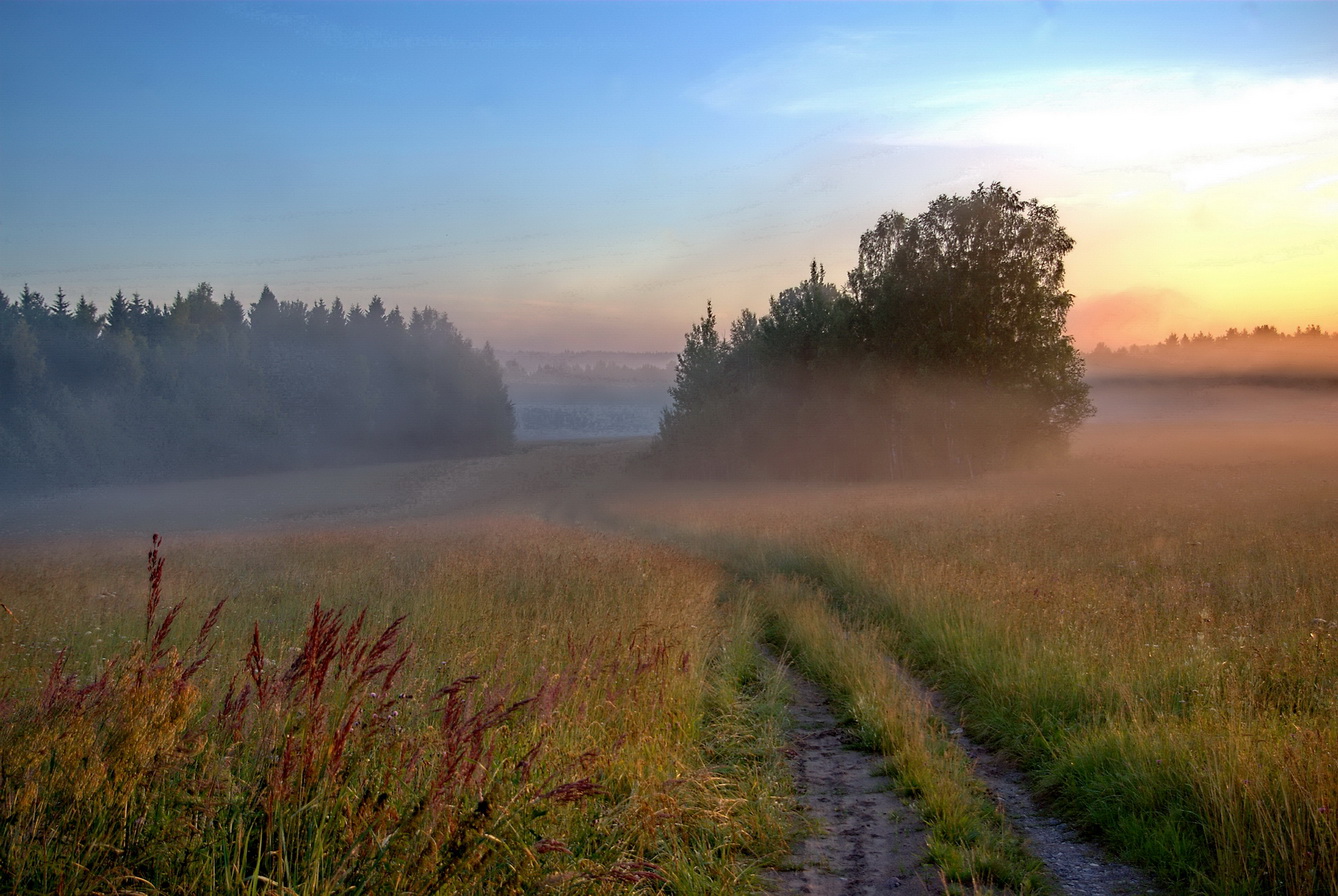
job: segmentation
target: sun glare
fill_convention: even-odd
[[[1052,152],[1067,162],[1082,166],[1187,166],[1191,171],[1227,159],[1251,159],[1248,170],[1261,163],[1266,167],[1317,155],[1332,157],[1338,126],[1338,80],[1325,78],[1257,80],[1228,77],[1204,81],[1187,73],[1169,73],[1157,77],[1131,78],[1100,74],[1073,77],[1028,91],[1028,98],[1001,97],[957,128],[956,139],[999,146],[1029,146]],[[1189,179],[1186,189],[1201,187],[1202,174]],[[1211,177],[1221,177],[1222,169],[1215,169]]]

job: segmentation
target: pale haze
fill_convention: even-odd
[[[161,304],[203,280],[249,305],[267,283],[281,300],[367,302],[375,293],[390,306],[439,308],[473,340],[512,350],[673,351],[710,300],[725,320],[805,278],[812,258],[842,283],[863,233],[888,209],[918,215],[934,197],[997,181],[1055,206],[1077,245],[1067,261],[1071,330],[1081,348],[1158,341],[1171,332],[1338,324],[1338,4],[356,4],[48,4],[0,3],[0,289],[86,297],[103,309],[118,288]]]

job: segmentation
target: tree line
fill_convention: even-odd
[[[1201,331],[1192,335],[1172,333],[1160,342],[1152,345],[1131,345],[1113,349],[1104,342],[1098,342],[1089,357],[1095,361],[1114,357],[1135,357],[1183,351],[1187,352],[1208,350],[1246,348],[1280,349],[1284,351],[1314,349],[1330,351],[1338,344],[1338,332],[1328,332],[1315,323],[1302,328],[1298,327],[1290,334],[1271,325],[1259,325],[1252,328],[1228,328],[1220,337]]]
[[[1189,378],[1229,382],[1331,387],[1338,382],[1338,333],[1327,332],[1318,325],[1310,325],[1288,333],[1270,325],[1260,325],[1250,329],[1229,328],[1221,337],[1202,332],[1191,335],[1173,333],[1159,343],[1151,345],[1133,345],[1113,350],[1100,342],[1086,359],[1092,376],[1105,380],[1116,378]]]
[[[504,379],[510,383],[561,384],[573,385],[590,384],[637,384],[660,385],[666,384],[672,380],[673,372],[671,368],[646,364],[634,366],[600,360],[590,364],[583,364],[564,362],[542,364],[533,370],[527,370],[515,359],[507,361],[503,368]]]
[[[844,288],[830,282],[815,261],[806,280],[772,298],[766,315],[744,311],[723,335],[710,302],[704,317],[688,332],[677,366],[672,405],[664,413],[652,456],[660,469],[671,474],[855,477],[973,474],[1054,449],[1092,412],[1082,359],[1064,328],[1073,296],[1064,290],[1064,257],[1074,245],[1052,209],[996,183],[965,196],[939,196],[921,216],[886,213],[860,240],[857,263]]]
[[[0,488],[86,484],[177,475],[273,470],[313,464],[494,452],[511,446],[515,418],[490,347],[475,348],[441,312],[414,309],[408,319],[375,296],[366,306],[279,300],[267,285],[248,309],[231,293],[217,300],[210,283],[202,283],[163,306],[117,291],[103,312],[82,296],[75,304],[59,289],[51,301],[26,285],[17,300],[0,292]]]

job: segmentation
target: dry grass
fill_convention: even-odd
[[[1188,893],[1338,893],[1338,434],[1331,428],[1165,427],[1093,427],[1071,462],[1059,468],[952,483],[830,488],[792,487],[780,494],[729,488],[621,503],[616,510],[649,530],[685,532],[725,562],[752,574],[783,572],[816,583],[847,621],[882,631],[882,643],[950,693],[972,732],[1021,758],[1061,809]]]
[[[263,538],[211,536],[169,545],[161,603],[145,600],[144,571],[125,561],[126,544],[71,543],[7,553],[0,568],[6,661],[0,667],[0,801],[0,889],[10,892],[239,892],[274,893],[746,891],[757,886],[756,867],[784,849],[785,782],[777,764],[775,706],[765,706],[751,620],[719,611],[720,573],[708,563],[641,542],[508,518]],[[197,629],[220,599],[227,603],[203,638],[176,635]],[[753,744],[738,736],[742,726],[760,733]]]

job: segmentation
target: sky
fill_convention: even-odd
[[[441,309],[470,338],[505,350],[676,350],[709,301],[726,320],[803,280],[814,258],[839,283],[854,264],[859,238],[886,211],[920,214],[934,198],[997,181],[1054,207],[1076,245],[1067,262],[1071,330],[1080,348],[1159,341],[1170,333],[1338,323],[1338,3],[536,3],[38,3],[0,2],[0,290],[84,295],[103,309],[118,289],[161,303],[205,280],[250,305],[267,283],[280,299],[364,304],[378,294],[391,306]]]

